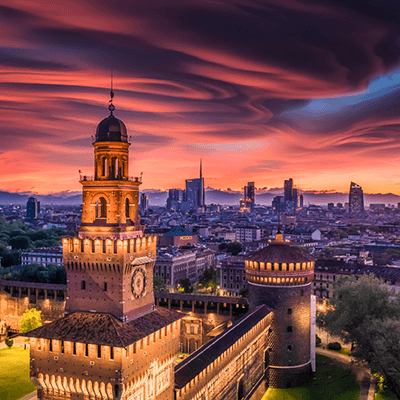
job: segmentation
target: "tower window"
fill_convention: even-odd
[[[61,341],[61,353],[64,353],[64,341]]]
[[[88,345],[89,344],[85,344],[85,356],[88,357],[89,356]]]
[[[73,355],[76,355],[76,344],[77,343],[73,342]]]
[[[293,332],[292,326],[287,326],[287,332]]]
[[[81,281],[81,290],[86,290],[86,281]]]
[[[292,315],[292,308],[288,308],[287,313],[289,314],[287,315]]]
[[[107,289],[107,282],[104,282],[103,291],[105,291],[106,293]]]
[[[302,296],[304,296],[304,291],[302,288],[300,294]]]
[[[110,347],[110,359],[113,360],[114,358],[114,352],[113,347]]]
[[[52,352],[53,350],[53,344],[51,338],[49,341],[49,351]]]
[[[289,352],[292,351],[292,345],[287,345],[287,349]]]
[[[100,358],[101,358],[101,347],[99,344],[97,347],[97,357]]]
[[[96,202],[96,217],[99,218],[106,218],[107,216],[107,204],[106,200],[102,197]]]
[[[125,214],[126,218],[129,218],[130,216],[130,208],[129,199],[126,199],[125,204]]]
[[[103,157],[102,162],[102,176],[106,176],[107,172],[107,158],[105,157]]]

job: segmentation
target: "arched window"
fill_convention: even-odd
[[[115,158],[115,166],[114,164],[115,172],[115,178],[119,178],[120,173],[119,168],[119,162],[118,158]]]
[[[106,201],[102,196],[96,203],[96,218],[106,218],[107,216],[107,208],[106,210],[107,205]]]
[[[125,204],[125,216],[126,218],[130,218],[130,208],[129,199],[126,199]]]
[[[102,176],[106,176],[107,174],[107,158],[105,157],[103,157],[102,162]]]

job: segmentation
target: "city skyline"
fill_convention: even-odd
[[[143,172],[142,190],[183,187],[184,180],[197,176],[199,158],[203,159],[205,187],[240,190],[248,181],[256,181],[258,188],[279,188],[291,176],[302,190],[329,190],[348,192],[348,182],[355,181],[362,186],[365,193],[400,193],[400,173],[393,167],[398,163],[400,121],[399,114],[400,71],[399,24],[395,17],[400,7],[397,3],[375,4],[320,1],[302,2],[268,0],[263,5],[250,1],[226,2],[174,1],[167,4],[156,1],[150,4],[119,2],[117,6],[106,2],[100,4],[63,2],[56,0],[50,8],[43,2],[2,4],[0,18],[5,30],[0,56],[1,78],[1,190],[43,194],[66,191],[79,191],[79,169],[88,176],[93,174],[90,142],[98,122],[108,115],[110,72],[114,71],[115,115],[126,123],[131,144],[130,175],[138,176]]]

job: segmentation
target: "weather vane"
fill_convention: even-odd
[[[112,102],[113,102],[114,95],[113,88],[113,69],[111,69],[111,82],[110,99],[108,108],[112,116],[114,109],[115,111],[115,107]]]

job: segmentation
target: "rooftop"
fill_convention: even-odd
[[[303,250],[299,247],[290,245],[284,242],[279,242],[275,241],[268,246],[257,251],[252,254],[246,258],[246,260],[253,261],[268,263],[298,263],[315,261],[314,257],[311,256],[308,252]]]
[[[175,311],[157,307],[154,311],[127,323],[123,323],[110,314],[79,312],[72,313],[51,323],[28,332],[23,336],[38,338],[61,340],[82,343],[102,345],[114,347],[126,347],[140,340],[174,322],[182,318],[184,315]]]

